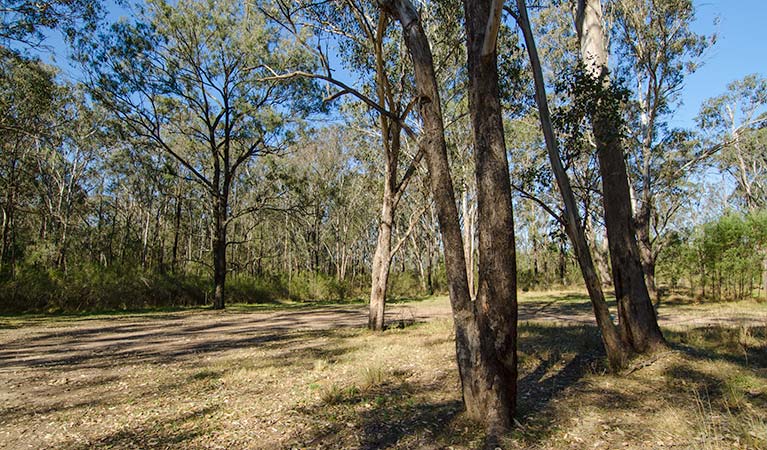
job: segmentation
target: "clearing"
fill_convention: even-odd
[[[50,318],[24,316],[0,318],[0,448],[450,448],[474,448],[482,444],[481,431],[462,417],[449,306],[445,297],[390,305],[387,313],[393,327],[380,335],[365,330],[366,310],[361,304],[289,308],[235,306],[223,312],[204,310]],[[767,304],[751,302],[694,305],[679,302],[662,304],[659,319],[674,349],[625,376],[607,375],[588,300],[579,292],[523,293],[520,305],[520,369],[519,426],[505,446],[514,448],[767,448]]]

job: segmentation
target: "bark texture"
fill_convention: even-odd
[[[503,264],[496,273],[480,268],[480,283],[484,283],[483,299],[473,303],[470,297],[460,223],[453,185],[449,169],[440,100],[430,45],[415,7],[407,0],[377,0],[382,9],[396,17],[402,26],[405,41],[413,61],[419,100],[419,110],[423,123],[423,132],[420,141],[429,170],[430,187],[435,203],[444,244],[447,278],[454,321],[457,359],[465,407],[470,417],[484,424],[491,433],[511,426],[516,394],[516,353],[515,349],[516,315],[512,227],[508,227],[511,213],[493,217],[485,226],[494,229],[503,226],[504,243],[511,243],[511,248],[502,248],[493,262]],[[510,205],[510,187],[509,196],[497,195],[491,199],[506,202],[500,205],[489,205],[486,200],[484,211],[496,211],[492,206]],[[507,187],[509,184],[507,166],[503,165]],[[498,172],[490,172],[491,179],[497,180]],[[488,285],[497,279],[501,283],[497,286]],[[510,303],[496,304],[502,298]],[[486,238],[483,245],[488,246],[490,240]],[[507,293],[504,299],[499,293]],[[502,161],[493,161],[502,166]],[[510,273],[510,278],[503,276]]]
[[[474,387],[479,401],[478,409],[483,411],[491,425],[500,429],[509,429],[516,406],[516,389],[517,367],[516,344],[517,333],[516,262],[511,190],[503,127],[495,45],[488,49],[484,42],[495,41],[495,37],[487,34],[499,30],[492,23],[499,20],[493,0],[464,0],[466,23],[469,88],[469,107],[474,134],[478,211],[478,286],[476,304],[477,323],[484,338],[481,343],[493,378],[483,380]]]
[[[611,113],[612,105],[598,105],[591,118],[596,144],[603,189],[603,203],[613,279],[618,307],[621,337],[624,343],[629,345],[638,353],[650,352],[666,345],[659,327],[645,281],[634,228],[629,185],[621,139],[620,124],[616,120],[616,114]],[[604,27],[600,0],[579,0],[576,15],[576,26],[581,46],[581,57],[587,74],[595,80],[599,80],[608,87],[607,51],[604,41]]]
[[[384,327],[385,311],[385,302],[392,258],[391,248],[394,207],[391,190],[387,179],[385,183],[380,222],[378,230],[377,244],[372,263],[372,276],[369,312],[368,329],[382,331]]]
[[[213,309],[224,309],[225,305],[225,285],[227,270],[227,260],[226,256],[227,240],[227,199],[223,196],[216,196],[214,200],[215,214],[213,244],[212,246],[214,263],[213,265],[214,273],[214,290]]]
[[[523,33],[532,68],[539,114],[550,162],[565,208],[565,227],[567,234],[573,245],[585,284],[587,288],[605,349],[611,368],[616,370],[624,366],[628,354],[621,341],[618,330],[611,318],[601,285],[593,260],[570,181],[562,162],[550,115],[542,69],[528,15],[526,0],[517,0],[518,21]]]

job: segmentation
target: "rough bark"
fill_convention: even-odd
[[[457,359],[464,402],[468,416],[483,423],[491,431],[510,426],[514,409],[516,389],[516,351],[508,340],[499,341],[505,352],[499,353],[494,344],[496,340],[489,325],[490,316],[503,307],[516,313],[515,305],[497,305],[486,300],[501,298],[489,296],[491,286],[485,286],[483,294],[485,300],[476,304],[493,309],[479,312],[470,298],[459,216],[449,168],[440,101],[430,46],[416,10],[409,0],[378,0],[379,5],[400,21],[405,41],[413,61],[419,100],[419,110],[423,123],[423,131],[420,141],[428,166],[430,187],[436,206],[444,247],[447,278],[454,321]],[[516,320],[512,320],[499,332],[499,336],[514,337]],[[503,274],[513,271],[513,259],[508,261],[509,253],[502,251],[500,259],[512,265],[500,268]],[[513,276],[510,280],[502,280],[502,285],[493,288],[504,289],[514,282]],[[480,270],[480,277],[486,282],[495,279],[484,274]],[[508,237],[513,229],[505,228],[502,232]],[[494,324],[509,317],[497,316]],[[508,185],[508,172],[504,168]]]
[[[610,366],[614,369],[619,369],[625,364],[627,353],[622,343],[617,329],[611,318],[592,257],[569,178],[562,163],[550,115],[542,69],[529,19],[525,0],[517,0],[519,25],[522,29],[532,68],[539,114],[550,162],[565,208],[565,229],[573,245],[585,284],[587,288]]]
[[[509,429],[516,406],[516,379],[517,375],[516,338],[517,315],[516,292],[516,261],[511,191],[504,135],[498,78],[496,50],[485,45],[485,41],[496,41],[487,32],[498,27],[487,25],[496,19],[494,0],[464,0],[466,23],[469,87],[469,107],[474,133],[477,192],[478,238],[478,259],[477,322],[483,339],[479,344],[487,347],[482,350],[488,354],[486,364],[494,379],[479,388],[492,393],[482,400],[484,413],[492,426],[501,429]]]
[[[614,284],[618,305],[621,339],[639,353],[651,352],[666,345],[658,325],[645,281],[636,240],[628,179],[621,139],[620,124],[615,122],[615,114],[611,114],[612,105],[599,105],[591,118],[595,138],[603,188],[603,203]],[[579,0],[576,16],[576,29],[581,43],[581,57],[587,74],[595,80],[602,80],[607,88],[607,53],[604,41],[601,2],[597,0]]]

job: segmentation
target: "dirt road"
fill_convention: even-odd
[[[347,327],[363,327],[367,321],[367,310],[362,304],[269,312],[191,311],[63,321],[42,320],[39,324],[13,329],[3,329],[0,321],[0,373],[31,367],[76,365],[93,367],[113,363],[116,358],[145,362],[168,362],[180,358],[195,357],[206,353],[257,345],[278,338],[281,333],[292,331],[324,330]],[[763,304],[758,308],[747,308],[734,304],[661,307],[659,314],[661,326],[752,325],[767,325],[767,305]],[[594,322],[589,303],[579,293],[522,298],[519,310],[520,321],[539,321],[563,324],[589,324]],[[451,317],[447,298],[391,305],[386,313],[391,326]]]

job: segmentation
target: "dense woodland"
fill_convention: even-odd
[[[630,354],[655,350],[664,343],[652,306],[673,293],[714,301],[767,296],[767,78],[747,73],[703,104],[692,129],[671,126],[686,78],[704,63],[706,52],[716,46],[716,35],[693,32],[695,9],[691,0],[593,0],[539,2],[483,0],[410,2],[405,0],[303,2],[283,0],[166,2],[162,0],[108,7],[89,0],[34,2],[13,0],[4,11],[0,32],[0,94],[2,247],[0,251],[0,310],[7,312],[65,312],[239,303],[365,299],[370,302],[370,328],[384,328],[386,299],[449,293],[455,319],[458,359],[468,414],[501,429],[509,427],[515,392],[505,388],[516,376],[516,291],[576,285],[588,289],[611,365],[619,368]],[[53,40],[66,42],[70,56],[63,70],[43,62]],[[615,294],[619,317],[611,318],[604,299]]]

